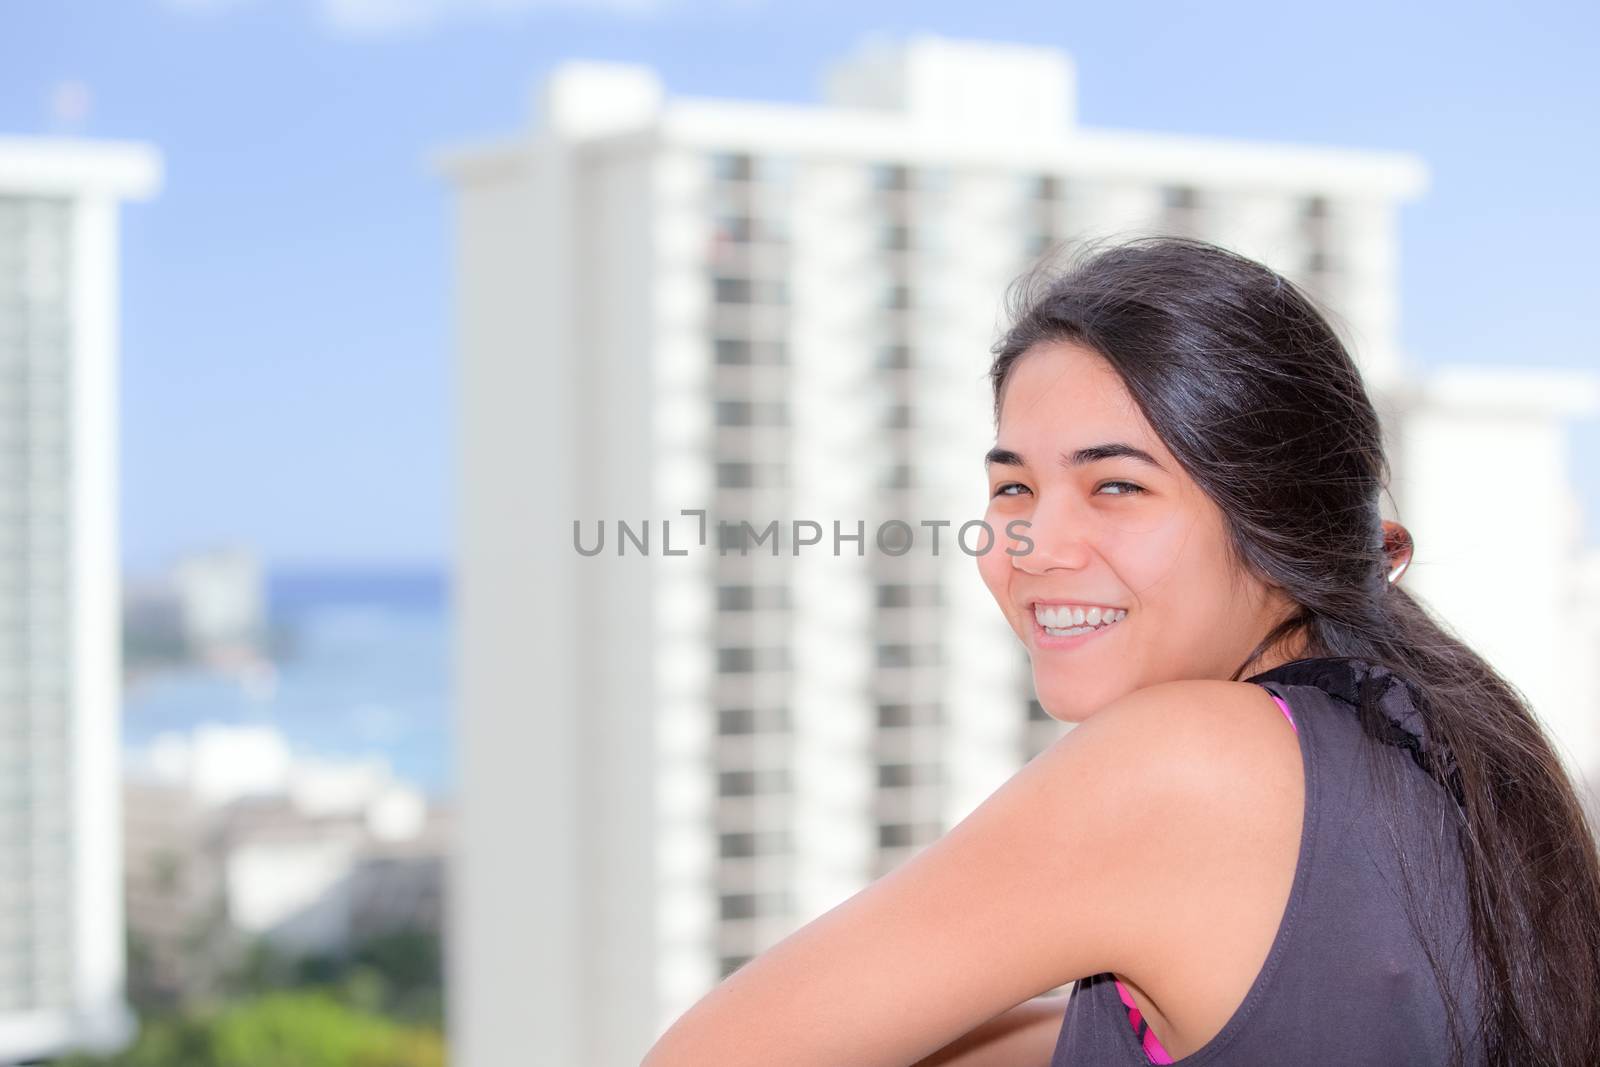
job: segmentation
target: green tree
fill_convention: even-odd
[[[215,1031],[215,1067],[442,1067],[444,1060],[442,1042],[438,1037],[352,1009],[324,993],[288,992],[271,994],[225,1010],[218,1019]]]
[[[132,1048],[111,1057],[71,1056],[60,1067],[446,1067],[446,1052],[442,1034],[438,1030],[396,1024],[380,1016],[358,1010],[321,991],[274,992],[230,1005],[216,1013],[152,1020],[144,1026]]]

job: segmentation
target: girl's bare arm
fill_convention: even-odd
[[[912,1067],[1048,1067],[1058,1036],[1069,994],[1035,997],[986,1022],[933,1054],[915,1063]]]
[[[1300,752],[1268,693],[1253,684],[1197,680],[1161,683],[1120,698],[1046,748],[947,833],[857,893],[763,952],[710,991],[660,1036],[644,1067],[814,1067],[818,1064],[899,1067],[960,1050],[984,1026],[1003,1031],[997,1039],[1047,1047],[1049,1023],[1012,1026],[1032,1012],[1010,1015],[1029,998],[1086,975],[1115,971],[1138,983],[1158,975],[1174,990],[1182,974],[1193,997],[1209,995],[1212,1002],[1188,1011],[1197,1048],[1235,1011],[1261,959],[1233,960],[1236,982],[1224,988],[1202,984],[1244,932],[1260,941],[1263,958],[1286,896],[1298,849]],[[1016,1063],[1020,1060],[946,1058],[948,1063]]]

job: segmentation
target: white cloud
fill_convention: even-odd
[[[93,96],[89,86],[83,82],[75,80],[61,81],[52,87],[49,99],[50,116],[55,123],[62,126],[79,126],[87,120],[92,110]]]
[[[206,14],[223,12],[249,4],[254,0],[160,0],[162,5],[173,10],[186,13]]]
[[[299,0],[332,32],[361,36],[424,30],[454,21],[506,19],[544,11],[583,11],[629,16],[653,16],[675,9],[709,6],[705,0]],[[261,0],[157,0],[162,6],[179,14],[216,15],[253,5]],[[765,0],[711,0],[711,4],[737,10],[760,6]]]
[[[672,0],[320,0],[322,15],[331,28],[348,33],[373,34],[420,29],[461,18],[509,16],[540,10],[586,10],[638,15],[652,14],[668,7]],[[197,0],[201,2],[228,2],[224,0]]]

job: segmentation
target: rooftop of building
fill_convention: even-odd
[[[959,40],[922,34],[901,41],[872,38],[824,72],[822,100],[814,105],[670,96],[652,67],[576,60],[556,65],[536,93],[530,135],[444,151],[435,162],[443,172],[459,179],[496,171],[523,156],[541,138],[597,147],[662,142],[718,150],[946,165],[1087,172],[1129,178],[1182,178],[1191,183],[1323,191],[1401,200],[1415,198],[1427,188],[1427,167],[1416,154],[1083,127],[1076,116],[1076,68],[1067,52],[1039,46]]]

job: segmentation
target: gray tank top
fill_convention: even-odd
[[[1452,1063],[1446,1007],[1428,953],[1429,947],[1454,980],[1465,1065],[1483,1064],[1483,1049],[1471,1039],[1479,1001],[1470,938],[1465,876],[1454,831],[1461,817],[1448,772],[1444,784],[1421,771],[1421,752],[1433,749],[1407,686],[1386,668],[1350,658],[1316,658],[1296,661],[1250,678],[1289,705],[1297,729],[1304,767],[1305,803],[1300,848],[1290,896],[1268,956],[1240,1005],[1218,1034],[1200,1049],[1177,1060],[1152,1060],[1109,972],[1078,980],[1069,1000],[1050,1067],[1137,1067],[1154,1062],[1242,1065],[1300,1063],[1422,1067]],[[1371,756],[1378,772],[1397,779],[1398,812],[1392,824],[1379,808]],[[1379,714],[1381,742],[1364,731],[1358,715],[1363,699]],[[1405,903],[1403,871],[1408,874],[1418,903],[1412,912]]]

